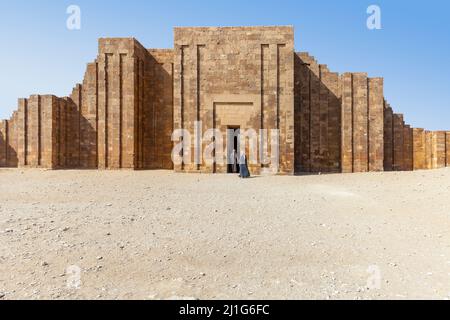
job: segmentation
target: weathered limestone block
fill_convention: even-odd
[[[296,92],[298,92],[299,98],[299,105],[298,118],[295,123],[299,126],[296,129],[297,137],[296,142],[298,150],[297,149],[298,154],[295,156],[299,157],[299,172],[311,172],[311,150],[310,146],[311,136],[311,131],[310,129],[311,121],[310,87],[312,74],[309,66],[314,60],[308,53],[296,53],[298,67],[297,65],[295,74],[298,78],[298,84],[296,81]]]
[[[425,131],[425,144],[426,164],[426,169],[433,169],[433,143],[432,132],[430,131]]]
[[[168,49],[149,49],[149,60],[146,65],[145,74],[145,100],[144,135],[144,167],[147,169],[173,169],[171,154],[173,146],[171,139],[173,128],[173,74],[174,50]],[[203,54],[203,50],[199,50],[199,56]]]
[[[446,166],[449,167],[450,167],[450,131],[447,131],[446,134]]]
[[[87,169],[98,168],[97,143],[97,130],[98,124],[97,122],[99,97],[98,94],[98,62],[88,63],[82,86],[81,99],[81,108],[80,139],[80,167]]]
[[[427,166],[426,163],[426,140],[425,129],[415,128],[413,130],[413,169],[416,170],[425,170]]]
[[[8,122],[7,120],[4,120],[0,121],[0,167],[7,167],[7,163],[8,145]]]
[[[145,62],[148,58],[148,52],[134,38],[111,38],[99,40],[99,55],[97,59],[98,76],[98,122],[97,126],[98,132],[98,166],[102,169],[116,169],[127,168],[138,169],[143,167],[143,145],[144,85],[144,68]]]
[[[402,114],[394,114],[393,117],[393,171],[400,171],[404,170],[404,155],[403,151],[404,143],[404,123]]]
[[[341,132],[341,164],[343,173],[353,173],[353,74],[349,73],[343,74],[341,79],[342,91]]]
[[[320,88],[321,90],[320,68],[319,64],[314,60],[309,67],[311,72],[310,87],[310,92],[311,106],[310,111],[311,121],[310,134],[311,144],[310,148],[311,156],[311,172],[321,172],[322,159],[321,155],[320,144],[321,124],[320,126],[321,119],[320,117],[321,115],[321,105]]]
[[[340,80],[338,73],[328,73],[327,85],[329,102],[328,107],[328,172],[337,173],[341,171],[341,157],[340,153],[341,135],[341,96],[339,79]]]
[[[18,124],[18,112],[14,111],[12,116],[11,117],[8,122],[8,134],[7,157],[7,166],[10,167],[18,167],[18,132],[17,128]]]
[[[329,112],[328,114],[329,106],[329,86],[331,85],[330,76],[327,66],[323,65],[319,65],[319,82],[320,86],[319,93],[319,103],[318,107],[319,121],[319,149],[318,156],[319,172],[327,172],[330,170],[328,162],[329,162],[329,143],[328,139],[329,121]]]
[[[367,74],[363,73],[354,73],[353,76],[353,172],[367,172],[369,168],[368,165],[368,94],[368,89],[367,82],[368,84]]]
[[[26,114],[27,120],[26,119],[27,126],[26,130],[28,134],[27,141],[27,148],[26,146],[27,153],[26,157],[27,161],[26,165],[32,167],[40,167],[42,158],[41,140],[42,136],[41,107],[41,96],[37,95],[32,95],[28,100],[28,113]]]
[[[369,171],[376,172],[383,171],[384,153],[384,138],[383,140],[384,126],[383,116],[384,110],[384,99],[383,84],[384,80],[381,78],[370,78],[368,81],[368,94],[369,100],[368,113],[368,132],[369,130],[368,139],[369,167]]]
[[[18,99],[18,111],[17,132],[18,152],[19,166],[22,167],[27,165],[28,161],[27,159],[28,153],[27,147],[28,147],[28,99]]]
[[[65,118],[64,122],[67,127],[66,129],[67,133],[66,140],[66,154],[65,167],[76,168],[81,168],[81,136],[84,132],[84,127],[82,126],[85,118],[82,112],[83,102],[82,96],[83,90],[82,85],[78,84],[73,88],[70,98],[69,98],[62,102],[65,108]]]
[[[393,111],[389,104],[385,102],[384,113],[384,171],[393,171]]]
[[[19,99],[19,108],[16,127],[17,133],[17,146],[19,163],[20,167],[45,168],[53,169],[58,167],[58,156],[59,158],[58,147],[60,128],[61,123],[57,117],[60,111],[60,99],[51,95],[33,95],[28,99]]]
[[[446,166],[446,135],[444,131],[436,131],[432,132],[432,167],[433,169],[442,168]]]
[[[72,163],[68,151],[73,145],[74,140],[69,140],[69,134],[71,133],[72,119],[69,107],[70,104],[67,99],[57,99],[57,106],[55,112],[56,121],[55,134],[55,142],[56,162],[55,167],[62,169],[66,168],[71,167]]]
[[[403,151],[403,168],[401,168],[405,171],[412,171],[413,169],[413,141],[412,130],[410,126],[405,124],[404,129],[404,135],[403,140],[404,138]]]

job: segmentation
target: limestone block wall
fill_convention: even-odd
[[[18,165],[18,127],[18,112],[14,111],[9,121],[8,122],[8,144],[9,144],[7,148],[8,152],[7,153],[7,166],[10,167],[17,167]]]
[[[142,125],[143,93],[142,89],[144,57],[142,53],[145,49],[141,48],[137,41],[133,39],[112,38],[99,40],[99,54],[97,59],[98,99],[97,129],[98,157],[98,168],[105,169],[138,168],[142,167]]]
[[[83,116],[81,108],[83,104],[82,97],[83,99],[83,87],[78,83],[73,89],[70,98],[66,99],[66,108],[63,113],[65,115],[65,119],[67,127],[67,137],[68,141],[67,150],[67,160],[65,166],[72,168],[77,168],[82,167],[81,156],[81,135],[85,132],[85,128],[81,128]]]
[[[430,131],[426,131],[425,134],[425,155],[426,169],[433,169],[433,143],[432,132]]]
[[[400,171],[404,170],[405,166],[404,157],[404,122],[402,114],[393,114],[393,171]]]
[[[280,129],[280,156],[279,163],[273,163],[267,169],[250,162],[251,172],[258,173],[264,170],[278,170],[279,173],[294,174],[294,40],[292,27],[251,27],[233,28],[175,28],[174,95],[174,129],[184,128],[193,133],[195,121],[202,120],[203,132],[207,129],[219,129],[224,133],[229,126],[240,126],[241,132],[251,128],[259,132],[260,129]],[[194,163],[193,140],[190,146],[183,151],[190,154],[192,161],[174,168],[178,171],[226,172],[226,165],[201,163],[199,166]],[[237,113],[240,109],[245,117],[238,123],[231,122],[237,117],[223,113],[227,109]],[[208,141],[202,144],[204,148],[213,141]]]
[[[450,133],[448,130],[446,133],[446,166],[449,167],[450,167]]]
[[[330,72],[326,65],[319,65],[315,59],[307,53],[295,53],[295,106],[296,164],[295,166],[296,172],[340,172],[340,139],[341,135],[340,128],[340,122],[341,118],[340,109],[340,91],[339,74]]]
[[[426,152],[426,137],[425,130],[420,128],[414,128],[413,131],[413,169],[416,170],[422,170],[427,169]]]
[[[342,95],[341,126],[341,150],[342,172],[346,173],[355,172],[382,171],[384,160],[384,141],[383,137],[384,129],[384,121],[383,116],[384,112],[383,79],[379,78],[368,78],[366,73],[346,73],[341,76]]]
[[[384,171],[384,140],[383,136],[384,130],[384,121],[383,117],[384,113],[384,80],[381,78],[369,78],[368,81],[368,147],[369,169],[370,172],[377,172]]]
[[[403,137],[404,141],[403,152],[403,166],[402,170],[405,171],[412,171],[413,169],[413,133],[412,128],[408,125],[404,125],[404,133]]]
[[[385,101],[384,104],[384,134],[383,138],[384,142],[384,171],[393,171],[394,167],[393,138],[393,111],[390,105]]]
[[[98,104],[99,106],[98,85],[99,81],[98,76],[98,62],[88,63],[81,89],[81,100],[78,100],[78,90],[74,91],[72,98],[73,101],[80,101],[81,105],[76,109],[81,110],[79,128],[79,167],[86,169],[98,168]]]
[[[8,147],[9,143],[8,142],[8,120],[4,120],[0,122],[0,167],[7,167],[7,163]]]
[[[58,140],[57,135],[59,131],[58,114],[60,100],[57,97],[49,95],[33,95],[28,99],[19,99],[18,123],[17,127],[18,133],[18,155],[20,167],[47,168],[57,168],[59,155],[58,152]]]
[[[171,155],[173,145],[171,141],[171,137],[173,130],[173,78],[174,56],[174,50],[170,49],[148,49],[149,57],[146,65],[145,76],[146,107],[144,127],[144,167],[147,169],[173,169],[173,165]]]
[[[435,131],[433,132],[432,133],[432,168],[434,169],[438,168],[442,168],[446,166],[446,133],[443,131]]]
[[[401,114],[397,114],[383,97],[383,78],[369,78],[366,73],[347,73],[339,75],[307,53],[294,53],[293,27],[233,27],[229,28],[175,28],[175,49],[146,49],[133,38],[99,39],[99,54],[94,62],[88,64],[83,81],[74,87],[69,97],[59,98],[49,95],[33,95],[27,99],[19,99],[19,107],[9,120],[0,121],[0,167],[78,168],[89,169],[173,169],[171,154],[173,146],[171,135],[174,129],[186,128],[194,136],[194,122],[201,121],[201,135],[208,129],[219,129],[224,133],[231,128],[241,128],[241,133],[249,129],[279,129],[280,158],[272,161],[271,165],[260,164],[262,157],[268,158],[272,150],[259,144],[258,164],[249,163],[252,173],[270,172],[279,174],[353,172],[432,169],[450,166],[450,132],[419,129],[406,124]],[[227,165],[201,163],[196,165],[192,139],[182,152],[191,156],[191,162],[174,167],[176,171],[193,172],[227,172]],[[199,154],[209,145],[212,141],[203,141]]]
[[[413,129],[414,143],[413,153],[414,161],[414,170],[435,169],[446,167],[450,166],[450,136],[449,132],[441,131],[426,131],[423,129],[417,128],[419,129]]]
[[[11,166],[53,168],[116,169],[126,168],[137,169],[172,169],[171,155],[172,147],[171,136],[173,125],[173,50],[147,50],[133,38],[99,39],[99,54],[94,63],[88,63],[83,83],[75,86],[69,97],[59,98],[52,96],[33,95],[28,99],[20,99],[18,110],[10,121],[3,121],[1,127],[0,164]]]

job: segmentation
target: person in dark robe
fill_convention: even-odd
[[[239,173],[239,159],[237,151],[234,149],[232,153],[232,162],[233,160],[232,167],[232,173]]]
[[[239,177],[242,178],[248,178],[250,177],[250,173],[248,169],[247,157],[246,156],[244,152],[242,152],[240,158],[239,165],[240,173]]]

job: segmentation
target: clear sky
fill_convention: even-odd
[[[323,64],[328,64],[331,70],[339,72],[368,72],[370,77],[380,76],[385,78],[385,95],[396,111],[405,114],[407,122],[416,127],[423,127],[433,130],[450,129],[450,0],[415,1],[411,0],[307,0],[145,0],[70,0],[0,0],[0,118],[8,118],[17,105],[17,98],[37,94],[68,95],[74,85],[82,80],[86,63],[94,61],[97,51],[97,37],[135,37],[147,48],[171,48],[173,40],[172,27],[180,26],[294,25],[296,34],[296,51],[308,51]],[[71,31],[66,28],[67,7],[73,4],[81,7],[81,30]],[[368,6],[374,4],[381,7],[382,30],[369,30],[366,25]]]

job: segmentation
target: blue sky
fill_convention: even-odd
[[[294,25],[296,32],[296,50],[309,52],[324,64],[328,64],[331,70],[341,72],[368,72],[370,76],[380,76],[385,78],[385,95],[397,112],[405,113],[407,122],[416,127],[424,127],[431,130],[450,129],[450,2],[446,0],[413,1],[393,0],[339,0],[229,0],[225,1],[203,0],[130,0],[126,1],[112,0],[43,0],[39,1],[19,0],[10,1],[0,0],[0,111],[0,118],[8,118],[16,107],[17,99],[35,93],[45,94],[50,93],[62,96],[68,95],[74,85],[82,80],[86,63],[94,60],[97,52],[97,38],[102,37],[134,36],[147,48],[172,48],[173,26]],[[80,6],[82,14],[81,31],[69,31],[66,27],[66,8],[72,4]],[[373,4],[380,5],[382,14],[382,30],[367,30],[367,7]]]

